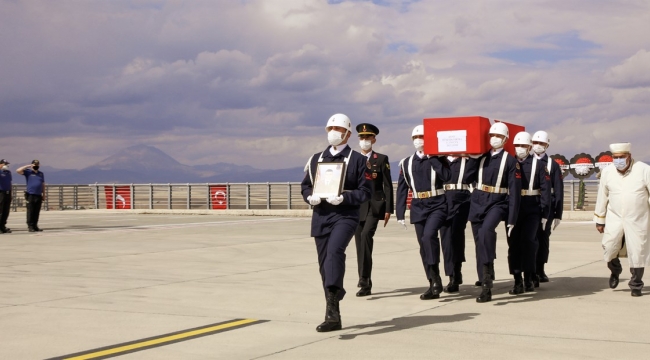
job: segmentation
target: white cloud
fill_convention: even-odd
[[[622,88],[650,87],[650,52],[644,49],[641,49],[635,54],[624,61],[619,65],[612,67],[605,73],[604,78],[607,84],[613,87]]]

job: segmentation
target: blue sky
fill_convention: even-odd
[[[586,8],[562,0],[426,1],[229,0],[177,2],[155,0],[96,2],[61,1],[53,2],[1,1],[0,11],[0,156],[15,164],[35,158],[57,168],[82,168],[93,164],[127,146],[138,144],[154,145],[187,165],[229,162],[263,168],[301,167],[309,156],[328,144],[323,127],[330,115],[341,112],[349,115],[353,123],[371,122],[382,130],[375,148],[397,160],[413,151],[409,133],[423,118],[476,115],[518,123],[533,131],[544,129],[551,134],[551,151],[571,157],[578,152],[599,153],[611,142],[628,141],[635,143],[635,156],[650,160],[650,148],[643,146],[650,135],[647,124],[650,113],[650,37],[638,35],[650,33],[650,4],[643,0],[594,0]]]

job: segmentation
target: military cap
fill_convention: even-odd
[[[362,123],[358,125],[357,124],[356,129],[359,135],[378,135],[379,133],[379,129],[375,126],[371,124],[367,123]]]

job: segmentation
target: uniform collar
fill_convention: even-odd
[[[371,159],[372,155],[374,152],[375,151],[371,150],[366,154],[362,154],[365,156],[369,159]]]
[[[504,149],[503,147],[499,149],[494,149],[490,150],[490,155],[492,156],[496,156],[502,153]]]
[[[329,149],[329,153],[333,156],[335,156],[341,153],[347,148],[348,148],[348,144],[346,143],[347,144],[337,146],[335,151],[334,146],[330,146]]]
[[[416,151],[414,155],[415,157],[416,155],[419,159],[423,159],[425,157],[425,153],[424,155],[423,151]]]

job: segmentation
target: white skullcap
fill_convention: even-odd
[[[631,143],[613,143],[615,144],[610,144],[610,151],[613,153],[630,153],[631,151]]]

